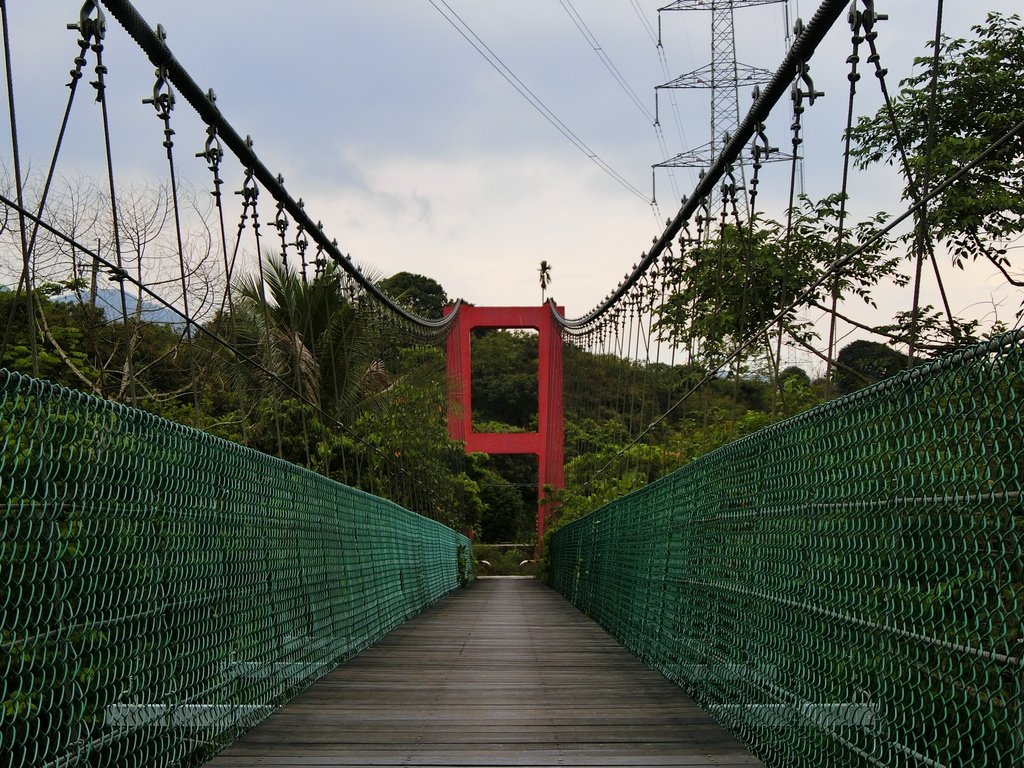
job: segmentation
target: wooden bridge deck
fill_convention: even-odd
[[[740,743],[706,716],[681,690],[635,660],[606,633],[546,586],[532,579],[484,579],[448,597],[326,677],[206,765],[216,768],[248,766],[611,766],[761,766]]]

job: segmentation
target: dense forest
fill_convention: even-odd
[[[239,282],[232,311],[218,312],[188,344],[182,327],[142,301],[125,323],[116,310],[116,296],[91,295],[79,284],[40,285],[33,294],[38,339],[33,360],[25,293],[0,289],[0,311],[5,319],[0,366],[103,397],[117,400],[309,467],[338,481],[385,496],[460,528],[474,528],[480,541],[532,543],[537,505],[535,457],[470,455],[446,437],[447,385],[442,344],[416,342],[373,311],[332,268],[307,282],[269,256],[264,262],[265,297],[253,280]],[[783,370],[781,388],[763,374],[708,378],[700,366],[642,362],[588,352],[571,345],[564,347],[567,490],[547,495],[564,520],[661,476],[706,451],[831,396],[888,376],[906,366],[906,356],[879,343],[855,342],[841,351],[835,382],[813,381],[798,367]],[[537,428],[537,336],[523,331],[477,331],[472,342],[474,427],[479,431],[527,431]],[[437,317],[447,299],[441,286],[425,276],[400,273],[379,283],[407,306]],[[634,444],[636,431],[685,394],[691,393],[654,434]]]

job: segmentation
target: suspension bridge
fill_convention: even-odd
[[[1021,212],[992,189],[1013,188],[1024,128],[1019,109],[987,112],[967,135],[944,135],[957,95],[941,89],[983,69],[973,54],[1020,38],[1020,19],[989,16],[981,45],[937,41],[910,97],[889,84],[881,3],[827,0],[795,28],[782,62],[762,79],[748,113],[717,138],[695,187],[618,284],[588,312],[573,318],[553,299],[539,307],[481,307],[397,294],[396,283],[368,278],[263,159],[170,50],[168,37],[125,0],[89,0],[71,12],[70,82],[50,161],[35,176],[22,166],[10,1],[1,0],[10,142],[0,241],[9,288],[0,292],[0,484],[3,488],[1,766],[514,765],[905,766],[976,768],[1024,766],[1024,519],[1021,469],[1024,330],[1001,326],[986,334],[953,315],[942,259],[987,261],[1009,286],[1020,287],[1010,254]],[[481,454],[536,456],[536,549],[542,579],[484,579],[471,542],[493,471]],[[167,179],[148,189],[127,186],[119,169],[108,46],[139,49],[156,75],[145,95]],[[849,31],[841,62],[848,106],[834,196],[812,202],[795,191],[825,62],[809,63],[835,28]],[[520,424],[493,424],[486,403],[515,401],[513,389],[478,395],[477,340],[499,329],[534,329],[501,343],[532,345],[536,410]],[[907,200],[901,212],[855,222],[851,178],[858,164],[890,157],[900,170]],[[73,120],[85,108],[94,122],[105,178],[64,184],[58,171]],[[856,320],[847,308],[883,283],[909,289],[909,310],[891,326]],[[858,363],[838,350],[841,323],[908,350]],[[820,358],[826,398],[785,366],[784,349]],[[866,80],[877,83],[881,107],[854,121]],[[1021,84],[994,79],[1000,103],[1024,104]],[[986,80],[971,80],[967,102],[983,97]],[[780,222],[769,219],[770,201],[784,200]],[[939,2],[935,41],[945,40]]]

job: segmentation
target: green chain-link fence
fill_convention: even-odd
[[[131,409],[0,370],[0,486],[3,492],[3,544],[0,577],[4,676],[0,696],[0,767],[196,766],[301,689],[473,575],[467,539],[440,524],[287,463]]]
[[[1024,603],[1024,512],[1020,497],[1024,476],[1022,333],[1018,332],[937,363],[919,368],[728,445],[672,474],[563,528],[551,537],[550,554],[553,586],[612,632],[628,649],[683,687],[770,766],[833,768],[848,766],[914,766],[969,768],[1024,766],[1024,683],[1021,626]]]

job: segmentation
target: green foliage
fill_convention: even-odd
[[[840,351],[837,360],[838,364],[835,376],[837,389],[840,394],[846,394],[893,375],[907,368],[909,364],[909,358],[902,353],[883,344],[865,340],[851,342]]]
[[[308,281],[273,256],[264,255],[261,280],[258,275],[247,275],[238,282],[234,332],[241,350],[277,376],[277,380],[260,377],[247,362],[238,368],[239,377],[251,377],[251,386],[270,387],[277,397],[302,397],[340,421],[347,423],[379,373],[374,336],[374,322],[368,311],[348,298],[340,272],[330,263],[322,276]]]
[[[374,481],[373,491],[409,508],[464,530],[477,524],[483,511],[479,485],[458,467],[466,462],[461,446],[448,439],[444,418],[447,407],[447,392],[438,380],[435,387],[421,371],[421,375],[406,375],[393,379],[386,390],[387,396],[375,399],[375,407],[366,409],[354,422],[353,431],[362,437],[355,450],[364,460]]]
[[[570,424],[566,433],[582,439],[575,445],[580,446],[567,461],[565,472],[566,488],[554,495],[555,521],[548,528],[552,531],[624,495],[635,491],[700,456],[745,435],[756,431],[787,415],[801,411],[821,401],[810,385],[791,375],[784,381],[784,396],[789,402],[790,410],[779,409],[774,416],[766,410],[748,407],[752,399],[764,402],[771,402],[773,388],[766,382],[750,379],[744,381],[739,400],[733,399],[737,393],[723,390],[730,382],[713,381],[704,386],[695,398],[697,405],[688,415],[665,421],[641,441],[630,441],[620,422],[611,421],[600,423],[590,420]]]
[[[809,375],[801,367],[793,365],[783,369],[780,373],[780,378],[783,382],[787,382],[794,379],[800,386],[810,387],[811,382]]]
[[[658,329],[665,331],[682,346],[696,349],[700,360],[714,362],[723,356],[730,347],[766,326],[785,305],[796,290],[811,281],[811,265],[800,250],[779,247],[780,225],[766,221],[752,232],[730,225],[723,228],[717,240],[688,249],[678,258],[665,267],[672,281],[680,286],[658,310]]]
[[[479,541],[498,543],[531,540],[536,504],[528,506],[518,488],[491,467],[492,459],[483,454],[473,454],[466,473],[477,484],[483,508],[479,523]],[[534,488],[536,481],[534,466]]]
[[[535,429],[538,409],[538,388],[537,369],[538,363],[537,336],[533,334],[492,330],[479,330],[474,332],[472,340],[472,371],[473,383],[472,400],[474,417],[482,421],[494,421],[522,429]]]
[[[912,310],[896,313],[893,323],[876,327],[875,331],[889,336],[891,344],[910,344],[912,340],[914,348],[927,351],[930,356],[934,357],[979,340],[977,335],[979,324],[977,320],[964,321],[954,317],[950,319],[946,315],[935,310],[931,304],[920,307],[916,313]]]
[[[468,547],[463,544],[458,544],[456,548],[456,561],[457,579],[459,587],[466,587],[472,580],[472,572],[468,557]]]
[[[91,364],[85,330],[79,322],[82,318],[74,305],[50,300],[46,294],[53,292],[40,289],[34,293],[32,299],[36,316],[37,365],[40,378],[57,382],[78,380],[78,387],[98,382],[100,372]],[[28,321],[28,298],[24,291],[16,292],[0,288],[0,315],[4,322],[4,342],[0,352],[0,367],[31,372],[33,364]]]
[[[798,318],[798,311],[829,299],[856,296],[872,304],[871,288],[884,278],[903,280],[897,273],[899,259],[886,253],[890,241],[879,233],[887,217],[881,213],[855,224],[842,220],[842,195],[831,195],[815,202],[803,196],[785,225],[760,216],[750,228],[725,225],[716,239],[691,245],[678,258],[667,260],[664,268],[671,282],[678,286],[656,311],[658,318],[655,328],[678,345],[693,350],[694,359],[711,366],[742,347],[741,361],[762,355],[767,345],[767,334],[777,318],[790,336],[808,343],[815,335]],[[862,252],[850,260],[836,278],[817,286],[818,279],[833,262],[870,243]]]
[[[956,265],[983,255],[1004,270],[1009,265],[1005,244],[1024,232],[1024,147],[1018,127],[1013,137],[968,171],[965,165],[1011,133],[1024,118],[1024,90],[1020,86],[1020,72],[1024,70],[1024,28],[1018,15],[988,14],[986,21],[972,28],[972,39],[941,38],[934,107],[931,95],[933,52],[916,59],[917,71],[902,82],[891,112],[883,106],[874,116],[861,118],[853,129],[854,154],[862,168],[880,162],[900,165],[904,172],[904,199],[915,200],[924,187],[926,170],[930,169],[929,189],[962,173],[929,207],[928,222],[934,234],[950,246]],[[901,145],[907,153],[909,169],[903,169],[900,154]]]
[[[441,319],[443,307],[449,303],[449,298],[441,285],[431,278],[418,274],[402,271],[379,281],[378,286],[398,303],[424,318]]]
[[[526,547],[499,547],[483,543],[474,543],[473,552],[476,562],[477,574],[484,576],[514,576],[533,575],[536,570],[536,564],[532,561],[533,553]]]

